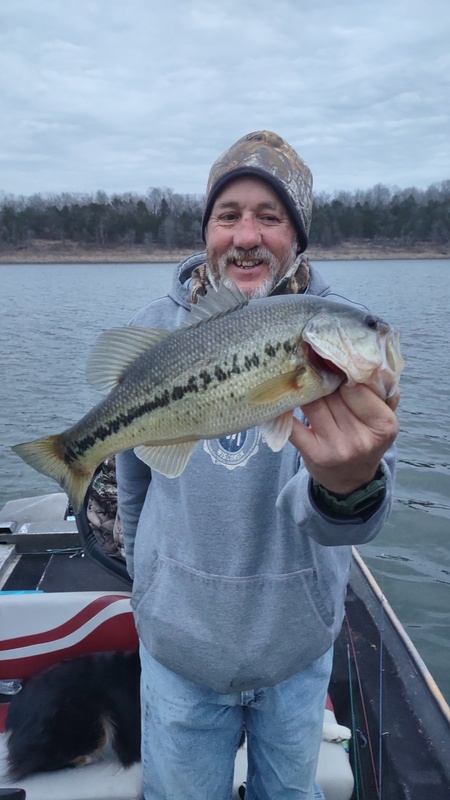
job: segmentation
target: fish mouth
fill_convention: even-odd
[[[312,368],[319,374],[330,374],[330,373],[339,375],[343,381],[348,379],[346,372],[330,360],[319,354],[309,343],[306,343],[306,353],[308,361]]]
[[[355,360],[352,356],[352,351],[351,347],[343,349],[347,356],[344,369],[313,348],[310,342],[305,342],[308,360],[312,368],[324,378],[333,375],[341,376],[341,383],[348,383],[351,387],[361,382],[370,387],[380,398],[387,400],[398,390],[400,375],[404,368],[405,364],[400,352],[400,335],[396,330],[385,328],[377,335],[378,359],[360,357]],[[342,345],[346,344],[345,337],[340,331],[340,337]]]
[[[381,338],[380,347],[382,356],[382,360],[377,377],[377,388],[380,395],[384,390],[385,399],[392,397],[398,389],[399,385],[400,375],[406,365],[400,351],[400,333],[392,329]]]

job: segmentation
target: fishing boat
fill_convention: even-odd
[[[447,800],[450,796],[450,710],[434,680],[358,552],[354,548],[351,576],[348,588],[345,619],[336,646],[317,775],[327,800]],[[84,510],[75,519],[62,493],[9,501],[0,512],[0,732],[0,746],[5,754],[5,721],[10,700],[27,678],[54,663],[92,652],[136,649],[137,638],[130,606],[130,581],[123,562],[106,554],[100,547]],[[0,797],[9,800],[134,800],[140,797],[141,772],[139,763],[126,770],[112,759],[80,767],[33,775],[13,785],[0,776]],[[245,797],[246,752],[244,746],[237,753],[233,798]],[[351,732],[351,738],[338,733],[347,727]]]

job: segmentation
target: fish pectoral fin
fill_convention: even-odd
[[[301,376],[304,371],[304,366],[290,372],[277,376],[266,381],[253,388],[248,394],[247,398],[250,403],[258,404],[271,403],[276,402],[292,392],[298,392],[301,387]]]
[[[174,478],[180,475],[184,470],[197,444],[197,440],[188,442],[157,446],[151,445],[140,445],[134,449],[135,454],[151,468],[164,475],[169,478]]]
[[[86,377],[90,385],[94,388],[108,391],[118,384],[125,371],[141,354],[155,345],[170,334],[170,331],[158,329],[149,329],[129,326],[124,328],[116,328],[103,332],[96,341],[86,367]]]
[[[293,411],[288,411],[274,419],[266,421],[260,425],[260,429],[270,449],[275,452],[279,452],[287,442],[292,431],[293,421]]]

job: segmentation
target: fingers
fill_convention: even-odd
[[[401,391],[397,390],[392,397],[386,399],[386,403],[391,410],[394,411],[396,410],[399,404],[400,398],[400,392]]]
[[[398,422],[394,411],[367,386],[359,385],[354,387],[342,386],[330,395],[301,407],[310,425],[305,425],[295,418],[290,440],[302,456],[304,465],[312,477],[331,491],[338,493],[347,493],[370,481],[373,477],[385,452],[394,441],[398,431]],[[399,396],[397,392],[391,399],[392,406],[398,405]]]
[[[396,419],[391,409],[370,389],[366,386],[361,384],[351,387],[344,384],[330,395],[302,406],[302,410],[308,420],[311,427],[326,438],[329,431],[339,431],[348,436],[355,434],[355,425],[360,423],[362,427],[377,430],[386,426],[396,425]],[[398,399],[394,397],[390,399],[395,403]]]
[[[360,384],[353,387],[342,385],[330,395],[302,406],[302,410],[308,420],[310,427],[295,423],[290,441],[301,450],[300,443],[310,442],[313,433],[324,441],[335,440],[338,435],[350,438],[354,440],[365,433],[387,442],[388,446],[395,438],[398,432],[398,422],[394,411],[398,404],[400,396],[398,391],[386,402],[380,398],[367,386]]]
[[[312,430],[305,425],[301,421],[294,417],[293,422],[292,431],[289,440],[301,454],[308,448],[308,443],[313,435]]]
[[[364,385],[358,385],[354,387],[349,387],[343,384],[338,391],[342,400],[355,418],[377,435],[382,434],[387,440],[394,439],[398,432],[398,422],[394,411],[389,404],[382,400],[368,387]],[[399,400],[399,394],[398,392],[390,399],[395,409]]]

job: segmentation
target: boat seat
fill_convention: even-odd
[[[138,639],[131,609],[129,592],[68,592],[46,593],[37,591],[28,593],[14,592],[1,594],[0,641],[0,680],[23,680],[61,661],[97,652],[130,651],[137,649]],[[7,710],[7,703],[0,703],[0,730],[3,731]]]
[[[23,680],[56,663],[94,652],[129,651],[137,647],[138,641],[131,609],[129,592],[78,592],[52,593],[33,592],[29,593],[5,593],[1,595],[2,611],[0,619],[0,680]],[[110,759],[78,768],[37,774],[20,781],[20,787],[26,790],[26,800],[138,800],[141,796],[141,764],[136,764],[125,770],[118,761]],[[353,788],[353,777],[346,750],[342,744],[323,741],[320,750],[317,778],[324,792],[326,800],[350,800]],[[5,723],[8,705],[0,702],[0,787],[18,786],[4,779],[6,746]],[[245,781],[247,765],[246,747],[239,749],[236,761],[233,798],[238,798],[238,789]],[[330,705],[325,712],[326,719],[335,723],[334,713]]]

